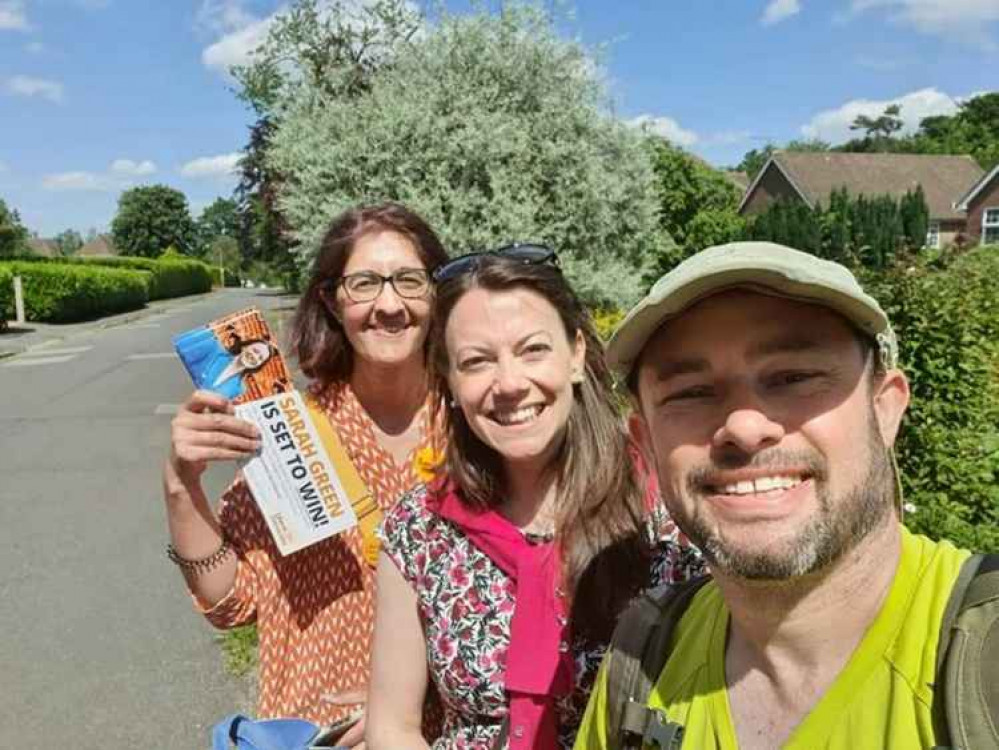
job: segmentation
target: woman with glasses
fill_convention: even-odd
[[[259,635],[259,716],[297,716],[323,724],[357,716],[363,706],[368,679],[378,539],[373,534],[379,520],[416,481],[441,447],[433,427],[436,402],[429,389],[426,348],[432,301],[429,273],[447,259],[437,235],[420,217],[400,205],[386,204],[349,210],[334,221],[325,236],[294,319],[291,345],[303,371],[312,381],[309,392],[326,413],[378,506],[377,518],[284,558],[278,552],[242,476],[225,492],[217,513],[211,510],[200,481],[208,462],[250,457],[260,444],[253,425],[236,418],[227,399],[204,390],[193,393],[172,423],[172,448],[163,473],[173,561],[179,565],[198,609],[217,627],[229,628],[256,621]],[[364,732],[362,721],[341,740],[341,745],[356,746]]]
[[[591,319],[560,272],[554,252],[541,246],[521,245],[454,260],[436,270],[436,301],[431,350],[437,385],[447,402],[445,421],[448,440],[446,472],[430,485],[414,488],[390,511],[384,522],[366,740],[373,750],[428,747],[420,735],[420,706],[430,684],[437,688],[445,708],[445,729],[433,748],[484,750],[506,747],[527,750],[571,747],[595,673],[620,610],[640,589],[660,582],[681,580],[701,570],[700,560],[666,517],[631,445]]]

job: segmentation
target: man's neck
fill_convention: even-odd
[[[350,385],[360,404],[379,428],[386,434],[393,435],[405,432],[412,424],[413,420],[426,400],[428,388],[428,377],[421,353],[419,357],[394,365],[375,364],[356,360],[350,378]]]
[[[726,678],[736,727],[742,748],[779,746],[814,707],[845,666],[884,603],[893,582],[901,553],[900,527],[893,516],[830,569],[797,582],[759,583],[719,575],[715,576],[731,615],[725,658]]]

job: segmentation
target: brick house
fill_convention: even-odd
[[[767,162],[746,191],[739,207],[740,215],[759,214],[777,199],[800,200],[811,208],[827,202],[831,193],[845,187],[851,196],[865,195],[869,197],[889,195],[897,199],[918,186],[922,187],[930,214],[926,246],[939,247],[955,242],[960,234],[964,238],[981,237],[983,218],[979,217],[979,230],[973,234],[972,219],[967,208],[961,208],[961,201],[969,201],[975,208],[984,205],[988,196],[998,208],[999,183],[994,170],[991,181],[983,179],[984,171],[972,157],[947,155],[818,152],[775,152]],[[981,186],[982,190],[975,194],[974,186]]]
[[[999,164],[992,171],[982,177],[956,204],[957,209],[965,212],[967,219],[966,234],[973,244],[999,244]]]

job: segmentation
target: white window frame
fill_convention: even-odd
[[[988,233],[990,230],[994,231],[996,237],[991,241],[999,245],[999,206],[994,207],[987,207],[983,210],[982,219],[982,225],[981,244],[991,244],[988,239]],[[989,218],[990,212],[995,213],[991,221]]]
[[[936,249],[940,246],[940,221],[929,221],[927,227],[927,232],[925,242],[925,247]]]

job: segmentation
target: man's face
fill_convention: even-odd
[[[681,527],[705,553],[715,570],[746,579],[780,580],[815,572],[834,562],[887,519],[891,510],[893,481],[886,447],[892,443],[909,395],[904,377],[896,371],[872,379],[865,350],[846,321],[828,308],[743,290],[730,290],[705,299],[665,325],[650,339],[639,362],[637,385],[645,440],[656,461],[664,498]]]

